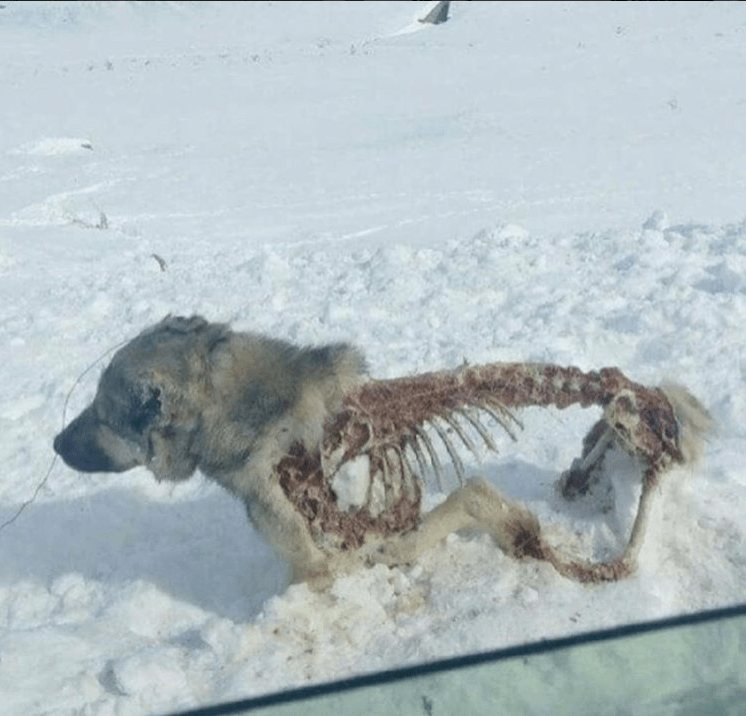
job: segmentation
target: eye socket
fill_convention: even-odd
[[[144,398],[135,398],[133,401],[130,423],[132,427],[137,433],[141,433],[160,415],[161,409],[161,389],[152,385],[146,392]]]

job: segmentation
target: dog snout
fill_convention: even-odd
[[[53,442],[53,447],[56,453],[72,468],[84,472],[111,472],[118,471],[116,464],[100,445],[97,435],[97,424],[89,409],[85,411],[56,436]]]

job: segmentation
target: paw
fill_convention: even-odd
[[[316,572],[308,576],[305,581],[309,589],[313,592],[318,594],[329,590],[335,580],[335,576],[328,570],[324,572]]]
[[[377,564],[384,564],[391,567],[414,562],[418,554],[417,545],[417,539],[412,535],[391,539],[377,547],[370,557],[372,563]]]
[[[333,570],[327,561],[317,561],[301,567],[296,566],[292,572],[291,583],[306,583],[310,590],[317,593],[325,591],[334,581],[335,575]]]

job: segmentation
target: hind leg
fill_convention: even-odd
[[[605,456],[614,443],[614,435],[613,430],[605,420],[599,420],[584,438],[581,458],[575,459],[570,468],[562,474],[557,484],[560,493],[566,500],[573,500],[584,494],[598,481],[604,462]]]
[[[391,565],[411,562],[453,533],[465,529],[477,529],[493,536],[502,550],[513,556],[542,556],[537,553],[540,541],[538,520],[524,507],[509,501],[482,479],[474,479],[457,489],[440,505],[425,515],[417,529],[405,535],[391,539],[380,548],[374,560]]]

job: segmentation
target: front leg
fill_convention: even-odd
[[[315,544],[309,531],[307,522],[288,501],[278,482],[271,482],[244,498],[249,519],[254,527],[261,533],[279,557],[285,560],[291,568],[291,579],[293,583],[311,580],[325,579],[330,573],[329,557]]]

